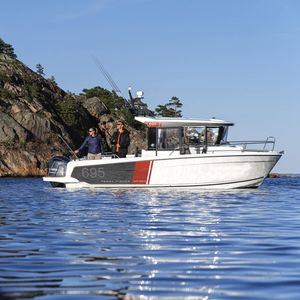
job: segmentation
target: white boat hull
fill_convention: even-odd
[[[89,161],[72,161],[67,164],[66,176],[62,177],[44,177],[44,181],[50,182],[53,184],[79,188],[84,187],[107,188],[156,188],[169,187],[192,188],[215,189],[252,188],[259,186],[267,176],[280,158],[281,154],[277,152],[250,152],[244,151],[244,152],[220,154],[214,153],[209,154],[183,155],[173,155],[170,157],[155,157],[143,158],[139,157],[119,159],[108,159]]]

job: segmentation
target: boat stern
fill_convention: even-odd
[[[65,187],[66,182],[73,180],[74,182],[74,178],[70,178],[70,180],[67,180],[66,175],[67,165],[70,161],[69,157],[63,156],[53,156],[49,161],[47,165],[47,176],[43,177],[43,181],[48,182],[54,187]]]

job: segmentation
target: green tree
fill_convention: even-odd
[[[108,90],[98,86],[95,87],[90,89],[83,89],[83,95],[84,95],[88,98],[97,97],[107,106],[110,111],[120,110],[125,108],[124,100],[123,98],[118,96],[114,91],[112,92],[108,91]]]
[[[77,102],[71,97],[67,97],[61,101],[56,102],[56,109],[59,115],[64,121],[68,126],[72,127],[76,125],[79,119],[79,106]]]
[[[173,116],[173,113],[168,109],[166,105],[158,105],[155,109],[155,114],[156,116],[169,117]]]
[[[183,105],[179,99],[178,97],[173,96],[166,105],[158,105],[156,109],[155,110],[157,116],[168,117],[182,117],[182,112],[180,109]]]
[[[26,96],[27,100],[31,101],[32,100],[37,99],[39,96],[39,85],[35,82],[33,82],[29,84],[26,84]]]
[[[52,75],[48,80],[53,84],[56,86],[57,86],[57,83],[55,77]]]
[[[39,75],[44,76],[45,74],[44,73],[44,69],[42,65],[41,64],[37,64],[36,66],[36,70]]]
[[[14,52],[14,48],[10,45],[6,43],[0,38],[0,54],[5,54],[11,57],[12,58],[17,58],[16,54]]]

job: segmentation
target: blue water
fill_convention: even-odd
[[[269,179],[258,189],[214,192],[204,191],[145,190],[115,191],[54,189],[40,179],[22,179],[0,178],[0,291],[3,299],[124,299],[300,299],[300,177],[291,178]]]

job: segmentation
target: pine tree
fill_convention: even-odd
[[[54,84],[55,85],[57,85],[57,83],[55,78],[52,74],[51,76],[48,80]]]
[[[0,55],[1,53],[7,55],[12,58],[17,58],[16,54],[14,52],[14,48],[10,45],[6,43],[0,38]]]
[[[174,117],[182,117],[182,111],[178,108],[181,108],[183,104],[181,102],[178,97],[173,96],[169,101],[168,105],[167,103],[166,105],[173,114]]]
[[[182,117],[182,112],[180,109],[183,105],[179,99],[178,97],[173,96],[166,105],[158,105],[156,109],[155,110],[157,116],[168,117]]]
[[[36,66],[36,70],[39,75],[44,76],[45,74],[44,73],[44,69],[42,65],[41,64],[37,64]]]

